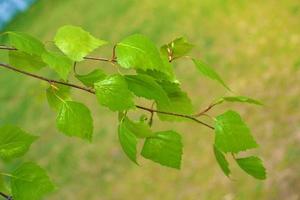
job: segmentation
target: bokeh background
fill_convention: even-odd
[[[58,27],[66,24],[79,25],[98,37],[115,43],[133,33],[146,34],[159,45],[163,44],[183,34],[196,45],[192,55],[203,59],[217,70],[235,93],[260,99],[265,103],[264,107],[234,104],[225,104],[215,109],[211,114],[217,114],[229,109],[237,109],[251,128],[261,148],[252,152],[263,157],[268,173],[268,180],[258,181],[247,175],[237,168],[234,162],[230,161],[233,174],[233,181],[225,177],[216,162],[212,151],[213,135],[210,130],[195,123],[187,122],[178,124],[154,122],[154,129],[175,129],[182,134],[185,146],[182,169],[180,171],[167,168],[140,158],[141,166],[135,166],[123,153],[118,142],[117,133],[117,115],[98,105],[94,97],[79,91],[74,91],[73,98],[89,105],[93,113],[95,129],[93,143],[89,144],[78,139],[65,137],[55,129],[55,113],[48,107],[45,96],[46,84],[0,68],[0,124],[12,123],[18,125],[26,130],[41,136],[25,157],[7,165],[1,164],[2,170],[7,171],[14,169],[19,162],[27,160],[35,160],[46,169],[58,187],[56,192],[47,196],[46,200],[72,200],[76,199],[101,200],[133,200],[137,199],[154,200],[196,200],[200,199],[215,200],[244,200],[252,199],[275,200],[279,199],[300,200],[300,38],[300,0],[162,0],[38,0],[28,11],[17,16],[5,29],[23,31],[33,35],[47,42],[48,47],[52,45],[51,41]],[[188,92],[197,108],[203,108],[216,98],[225,95],[226,91],[218,84],[201,77],[194,68],[191,62],[179,61],[175,64],[178,79],[183,82],[183,88]],[[86,62],[80,65],[80,72],[86,72],[97,67],[102,67],[108,71],[113,71],[110,66],[103,63]],[[111,53],[109,48],[104,48],[92,54],[107,56]],[[1,62],[5,62],[7,58],[6,52],[0,52]],[[40,74],[55,76],[50,72],[43,70]]]

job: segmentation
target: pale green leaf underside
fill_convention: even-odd
[[[42,54],[43,52],[44,54],[45,49],[44,45],[37,39],[33,37],[32,36],[22,32],[7,32],[9,39],[10,45],[11,45],[19,50],[31,55],[41,56]]]
[[[194,46],[194,45],[189,43],[186,38],[182,37],[181,37],[174,39],[174,40],[167,44],[162,46],[161,48],[161,52],[165,55],[171,55],[171,56],[173,59],[178,58],[184,56],[190,52]]]
[[[167,94],[169,99],[169,103],[165,103],[160,101],[157,102],[157,109],[163,111],[167,112],[171,112],[181,114],[186,114],[188,115],[193,113],[194,109],[191,101],[187,94],[183,91],[181,89],[179,84],[168,82],[170,81],[161,81],[159,83],[164,90]],[[158,115],[161,120],[172,121],[179,121],[183,120],[182,117],[171,116],[157,113],[159,114]]]
[[[147,75],[139,74],[137,75],[126,75],[125,78],[126,82],[127,80],[128,87],[136,96],[143,97],[147,99],[154,100],[167,104],[169,103],[169,100],[167,94],[159,84],[151,77]]]
[[[183,149],[183,145],[181,141],[181,136],[177,133],[173,131],[164,131],[162,132],[157,132],[155,136],[147,138],[146,138],[141,154],[144,157],[160,164],[166,166],[178,169],[180,169],[181,165],[181,160]]]
[[[127,127],[126,123],[122,120],[119,126],[118,131],[119,140],[123,150],[130,160],[137,164],[137,160],[136,156],[137,152],[137,139],[134,133]]]
[[[52,69],[65,81],[68,79],[68,76],[72,68],[73,62],[72,60],[71,60],[67,57],[61,54],[53,52],[45,52],[42,56],[42,60]]]
[[[129,89],[127,83],[124,78],[120,75],[112,75],[107,77],[101,81],[97,82],[94,86],[96,90],[96,95],[98,100],[100,104],[105,106],[109,108],[110,110],[115,111],[121,111],[130,109],[135,107],[133,100],[133,95]]]
[[[72,101],[65,101],[61,106],[58,113],[56,121],[57,125],[57,128],[63,133],[68,136],[73,136],[81,138],[90,141],[92,140],[93,130],[93,122],[91,114],[88,108],[84,105],[80,103]]]
[[[25,163],[20,166],[13,172],[11,180],[11,187],[12,195],[14,200],[39,200],[45,196],[47,194],[54,191],[55,190],[55,186],[54,185],[49,178],[46,172],[46,171],[36,164],[31,162],[29,163]]]
[[[95,83],[100,81],[104,79],[106,76],[106,75],[103,70],[99,69],[96,69],[91,72],[87,74],[82,75],[76,74],[75,77],[86,86],[89,87],[94,87],[94,85]]]
[[[217,161],[220,167],[226,176],[229,176],[230,173],[229,164],[224,155],[220,150],[219,151],[215,145],[214,146],[214,154]]]
[[[251,156],[251,157],[240,158],[236,159],[237,162],[241,169],[242,169],[247,173],[255,178],[262,180],[266,179],[266,171],[265,167],[264,167],[261,159],[255,156]]]
[[[55,110],[59,110],[62,104],[66,102],[71,100],[70,93],[70,87],[62,85],[56,84],[54,84],[48,87],[46,91],[46,95],[49,106]]]
[[[247,103],[259,105],[263,105],[264,104],[259,101],[252,98],[251,98],[244,96],[226,96],[228,97],[223,97],[218,100],[217,103],[219,104],[225,101],[230,102],[238,102]]]
[[[196,67],[201,74],[209,78],[218,82],[223,85],[226,89],[230,90],[230,89],[225,83],[216,71],[205,63],[203,61],[199,60],[193,59],[193,61]]]
[[[92,35],[81,28],[76,26],[67,25],[62,27],[57,31],[57,32],[54,40],[57,47],[71,59],[71,60],[76,61],[82,61],[84,57],[90,53],[97,48],[107,43],[107,42],[98,39],[92,36]]]
[[[144,121],[140,121],[136,122],[131,120],[127,117],[125,117],[122,124],[137,137],[140,138],[144,138],[152,136],[156,135],[153,133],[149,125]]]
[[[9,63],[10,65],[19,69],[31,72],[33,72],[37,71],[46,66],[46,65],[39,56],[33,55],[28,54],[20,51],[10,51],[9,54]]]
[[[5,126],[0,127],[0,157],[5,160],[10,159],[16,158],[24,155],[29,149],[31,145],[38,137],[29,134],[19,128],[14,126],[7,125]]]
[[[250,130],[245,123],[244,123],[239,114],[233,111],[230,110],[221,115],[217,116],[216,121],[217,119],[215,126],[215,144],[218,149],[226,153],[229,152],[237,153],[239,152],[258,147],[258,146],[253,137],[251,134]]]

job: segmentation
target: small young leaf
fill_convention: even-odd
[[[57,47],[71,59],[71,60],[76,61],[82,61],[84,57],[97,48],[107,43],[106,41],[100,40],[94,37],[89,33],[79,27],[68,25],[67,25],[58,29],[54,40]]]
[[[167,44],[162,46],[161,48],[161,52],[165,55],[171,56],[172,59],[175,59],[184,56],[191,51],[194,46],[188,42],[186,38],[182,37],[178,38],[176,38],[176,39]]]
[[[161,58],[160,52],[158,50],[155,45],[151,40],[144,36],[139,34],[135,34],[128,37],[123,40],[119,43],[117,45],[116,49],[117,61],[120,65],[120,66],[128,69],[130,68],[146,70],[149,69],[155,69],[164,73],[168,73]]]
[[[45,49],[44,45],[37,39],[25,33],[19,32],[7,32],[9,39],[9,41],[11,45],[19,50],[31,55],[41,56],[42,54],[43,52],[44,54]]]
[[[261,159],[257,157],[253,156],[249,157],[241,158],[236,159],[237,162],[241,169],[242,169],[247,173],[257,179],[263,180],[266,179],[266,171],[265,167],[264,167]]]
[[[190,99],[187,95],[188,94],[184,92],[180,89],[179,84],[173,83],[166,81],[164,81],[158,82],[167,94],[170,101],[167,105],[163,102],[157,101],[157,109],[163,111],[167,112],[171,112],[181,114],[192,114],[194,110],[192,103]],[[158,115],[161,120],[168,121],[179,121],[183,119],[180,117],[172,116],[161,114],[158,113]]]
[[[166,93],[158,83],[151,77],[147,75],[139,74],[137,75],[128,75],[124,76],[126,81],[127,81],[128,87],[136,96],[143,97],[147,99],[151,99],[167,104],[170,102]]]
[[[9,54],[9,64],[13,66],[22,70],[33,72],[37,71],[46,66],[46,65],[42,60],[41,58],[35,55],[31,55],[20,51],[10,51]]]
[[[100,81],[104,79],[106,76],[106,75],[103,70],[99,69],[96,69],[91,72],[85,75],[80,75],[76,74],[75,77],[85,85],[88,87],[94,87],[94,85],[95,83]]]
[[[133,108],[134,108],[133,95],[128,88],[127,84],[124,78],[120,75],[112,75],[107,77],[101,81],[95,83],[96,95],[98,100],[101,105],[107,106],[110,110],[115,111],[120,111],[127,110]]]
[[[46,171],[36,164],[31,162],[29,163],[25,163],[20,166],[13,172],[11,180],[11,185],[12,195],[14,200],[39,200],[47,194],[54,191],[55,190],[55,186],[54,185],[49,178],[46,172]]]
[[[54,70],[60,77],[61,78],[65,81],[67,80],[73,64],[72,60],[71,60],[67,57],[58,53],[50,52],[45,52],[42,56],[42,60],[47,64],[48,64],[50,68]]]
[[[147,138],[146,138],[142,151],[141,155],[146,158],[166,166],[178,169],[180,169],[181,163],[181,159],[183,151],[183,145],[181,141],[181,136],[177,133],[173,131],[164,131],[162,132],[157,132],[155,136]]]
[[[199,71],[200,73],[209,78],[213,80],[215,80],[221,84],[227,89],[230,91],[230,89],[221,78],[214,69],[208,66],[207,64],[200,60],[193,59],[193,61],[195,65]]]
[[[258,147],[258,146],[253,137],[251,134],[250,130],[245,123],[244,123],[239,114],[233,111],[230,110],[221,115],[217,116],[216,120],[215,131],[215,146],[220,150],[226,153],[228,152],[237,153],[246,150]]]
[[[215,145],[214,146],[214,154],[217,161],[220,167],[226,176],[229,176],[230,173],[229,164],[224,155],[220,150],[219,151]]]
[[[19,128],[14,126],[7,125],[5,126],[0,127],[0,157],[5,160],[14,158],[22,156],[28,151],[31,145],[38,137],[29,134]]]
[[[127,117],[126,116],[123,120],[122,124],[131,132],[137,137],[139,138],[143,138],[150,137],[155,135],[155,133],[153,133],[150,127],[146,122],[142,121],[136,122],[132,121]]]
[[[225,101],[230,102],[240,102],[254,104],[258,105],[262,105],[264,104],[259,101],[245,96],[226,96],[228,97],[223,97],[218,100],[217,103],[219,104]]]
[[[72,101],[67,101],[61,105],[58,115],[56,120],[58,129],[63,133],[69,136],[73,136],[81,138],[90,141],[92,140],[93,130],[93,122],[91,114],[88,108],[84,105],[80,103]]]
[[[125,153],[129,158],[131,160],[135,163],[138,164],[136,159],[137,149],[137,139],[134,133],[131,132],[126,125],[127,124],[123,122],[125,121],[121,121],[121,122],[118,129],[118,134],[120,143]]]
[[[49,104],[51,108],[52,108],[55,110],[59,110],[60,106],[67,101],[69,101],[71,100],[70,95],[70,87],[62,85],[56,84],[52,84],[46,91],[46,96]]]

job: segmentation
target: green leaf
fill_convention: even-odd
[[[37,71],[46,66],[46,65],[42,60],[40,57],[34,55],[30,55],[26,53],[19,51],[10,51],[9,54],[9,64],[12,65],[12,66],[22,70],[33,72]]]
[[[11,185],[12,195],[14,200],[39,200],[47,194],[54,191],[55,187],[48,176],[46,171],[36,164],[31,162],[29,163],[25,163],[20,166],[13,172],[11,180]]]
[[[137,139],[134,133],[132,133],[130,129],[129,129],[124,121],[121,121],[120,126],[119,124],[118,132],[119,140],[123,150],[130,160],[131,160],[138,165],[136,156],[137,152]]]
[[[173,131],[164,131],[162,132],[157,132],[156,135],[157,136],[146,138],[142,151],[141,155],[146,158],[166,166],[178,169],[180,169],[181,163],[181,159],[183,151],[183,145],[181,141],[181,136],[177,133]]]
[[[264,104],[259,101],[245,96],[226,96],[228,97],[223,97],[218,100],[217,103],[219,104],[225,101],[230,102],[238,102],[247,103],[259,105],[263,105]]]
[[[191,101],[187,94],[181,90],[179,84],[173,83],[166,81],[161,81],[159,83],[165,91],[167,94],[170,101],[167,105],[163,102],[157,102],[157,109],[163,111],[167,112],[171,112],[181,114],[186,114],[188,115],[193,113],[194,109]],[[158,115],[161,120],[174,121],[179,121],[183,120],[182,117],[171,116],[157,113],[159,114]]]
[[[219,149],[218,151],[218,149],[214,144],[214,154],[217,161],[220,167],[226,176],[229,176],[230,173],[229,164],[224,155]]]
[[[127,81],[128,87],[136,96],[143,97],[147,99],[154,100],[167,104],[170,102],[166,93],[158,83],[151,77],[147,75],[139,74],[137,75],[128,75],[124,76],[126,81]]]
[[[230,110],[219,116],[216,118],[215,133],[215,146],[220,150],[226,153],[228,152],[237,153],[246,150],[258,147],[258,146],[253,137],[251,134],[250,130],[245,123],[244,123],[239,114],[233,111]]]
[[[150,137],[155,135],[155,133],[153,133],[149,125],[144,121],[135,122],[129,119],[128,117],[124,117],[123,121],[122,122],[123,126],[125,127],[132,133],[137,137],[139,138],[143,138]]]
[[[31,145],[38,137],[29,134],[19,128],[14,126],[7,125],[5,126],[0,127],[0,157],[5,160],[7,160],[23,156],[29,149]]]
[[[76,26],[67,25],[62,27],[57,31],[57,32],[54,40],[57,47],[71,59],[71,60],[76,61],[82,61],[84,57],[97,48],[107,43],[106,41],[100,40],[92,36],[92,35],[81,28]]]
[[[41,56],[44,52],[45,50],[44,45],[37,39],[25,33],[19,32],[7,32],[9,39],[9,41],[11,45],[19,50],[31,55]]]
[[[70,95],[70,87],[62,85],[56,84],[52,84],[46,91],[46,96],[49,104],[51,108],[52,108],[55,110],[59,110],[59,109],[63,103],[64,103],[71,100]]]
[[[106,76],[106,75],[103,70],[97,69],[93,70],[93,71],[89,73],[84,75],[79,75],[77,74],[74,76],[86,86],[89,87],[94,87],[94,85],[95,83],[100,81],[104,79]]]
[[[221,78],[214,69],[207,65],[207,64],[200,60],[193,59],[193,61],[195,65],[201,74],[209,78],[218,82],[224,86],[224,87],[230,91],[230,89]]]
[[[73,136],[81,138],[90,141],[92,140],[93,130],[93,122],[91,114],[88,108],[84,105],[80,103],[72,101],[67,101],[61,105],[58,115],[56,120],[58,129],[63,133],[69,136]]]
[[[67,57],[61,54],[53,52],[45,52],[42,56],[42,60],[47,64],[48,64],[50,68],[54,70],[60,77],[61,78],[66,81],[68,78],[68,76],[72,68],[73,62]]]
[[[186,38],[182,37],[178,38],[176,38],[176,39],[167,44],[162,46],[161,48],[161,52],[165,55],[171,56],[172,59],[180,58],[180,57],[184,56],[191,51],[194,46],[188,42]]]
[[[164,66],[160,53],[153,42],[148,38],[144,36],[139,34],[135,34],[128,37],[123,40],[119,43],[117,45],[116,49],[117,61],[120,65],[120,66],[128,69],[130,68],[146,70],[149,69],[154,69],[160,71],[164,73],[169,73],[168,70]]]
[[[265,167],[264,167],[261,159],[257,157],[253,156],[249,157],[241,158],[236,159],[237,162],[241,169],[242,169],[247,173],[255,178],[262,180],[266,179],[266,171]]]
[[[133,108],[134,108],[133,95],[128,88],[127,84],[124,78],[120,75],[112,75],[107,77],[103,80],[96,83],[95,82],[96,95],[98,100],[100,104],[105,106],[109,108],[110,110],[115,111],[120,111],[127,110]]]

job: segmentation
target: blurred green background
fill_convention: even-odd
[[[182,134],[185,146],[182,169],[179,171],[163,167],[144,159],[140,159],[141,166],[134,165],[123,153],[118,142],[117,133],[117,118],[115,114],[98,105],[94,97],[79,91],[74,91],[74,99],[88,104],[93,113],[95,130],[93,143],[89,144],[78,139],[65,137],[55,129],[55,113],[48,107],[45,96],[46,84],[0,68],[0,124],[9,123],[17,124],[26,130],[41,136],[40,140],[33,145],[29,153],[23,158],[3,169],[8,171],[24,160],[34,160],[47,169],[50,175],[58,187],[57,191],[45,198],[51,200],[61,199],[68,200],[80,199],[97,200],[133,200],[137,199],[154,200],[196,200],[201,199],[216,200],[281,199],[296,200],[300,199],[300,24],[300,0],[166,0],[162,1],[154,0],[40,0],[25,13],[20,15],[8,26],[6,30],[17,30],[26,32],[46,41],[51,41],[57,29],[64,24],[79,25],[101,39],[109,40],[113,44],[133,33],[146,34],[159,45],[163,44],[179,36],[183,35],[196,45],[191,55],[204,59],[219,72],[232,89],[238,94],[245,95],[262,100],[267,106],[259,107],[249,105],[225,104],[215,109],[212,113],[217,114],[229,109],[237,109],[249,125],[260,146],[254,153],[262,156],[268,171],[268,180],[258,181],[243,173],[231,160],[231,167],[233,171],[233,181],[225,177],[214,159],[212,148],[213,138],[212,132],[196,123],[188,122],[178,124],[154,122],[156,130],[173,128]],[[191,62],[177,61],[176,72],[179,80],[183,81],[183,88],[188,92],[197,108],[203,108],[216,98],[226,94],[221,86],[200,76],[194,68]],[[84,62],[78,70],[85,72],[97,67],[102,67],[109,71],[111,67],[102,63]],[[93,54],[107,56],[111,53],[109,48],[103,48]],[[6,52],[0,52],[2,60],[6,61]],[[53,76],[46,71],[40,73]],[[46,43],[51,46],[51,42]]]

